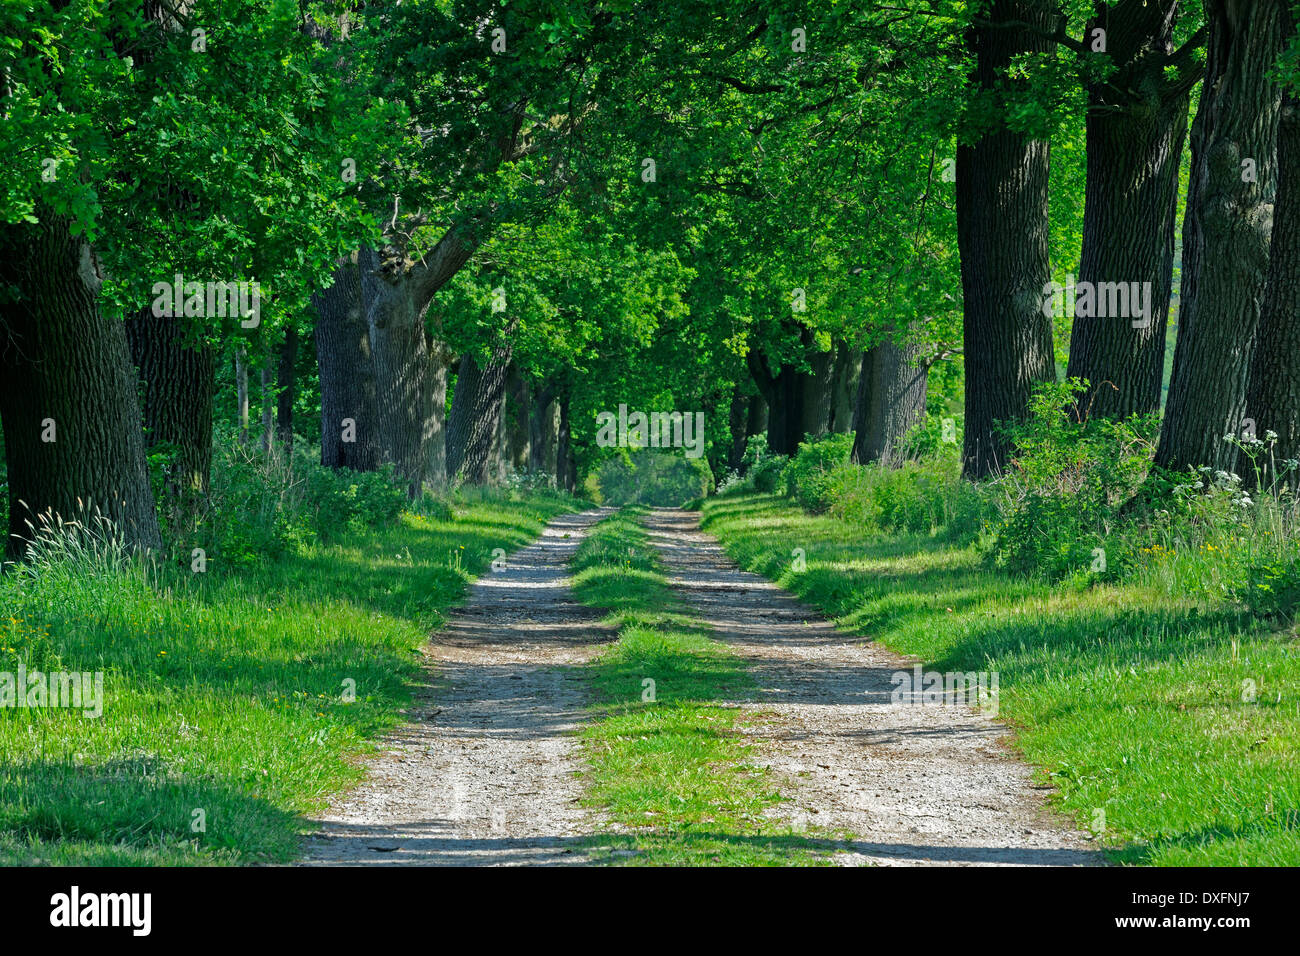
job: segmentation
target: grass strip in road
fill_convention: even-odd
[[[1103,585],[1075,591],[983,568],[977,551],[928,536],[884,536],[865,532],[841,520],[810,515],[788,500],[764,494],[711,499],[703,505],[704,524],[743,568],[764,575],[852,631],[929,662],[927,669],[942,672],[996,671],[1000,680],[1000,718],[1014,726],[1018,745],[1045,783],[1059,788],[1054,800],[1124,863],[1161,865],[1300,865],[1300,647],[1293,633],[1271,631],[1262,621],[1227,605],[1204,604],[1151,586]],[[804,549],[801,571],[791,561],[794,549]]]
[[[583,733],[591,804],[602,808],[623,832],[600,842],[614,851],[614,859],[638,865],[804,865],[822,861],[834,844],[788,830],[762,814],[781,800],[766,772],[750,763],[752,746],[743,739],[743,721],[750,719],[735,703],[755,687],[742,661],[708,635],[707,627],[689,616],[673,592],[634,509],[626,509],[596,526],[575,555],[575,590],[582,603],[610,611],[608,622],[619,629],[619,639],[583,668],[599,700]]]
[[[498,547],[511,551],[534,540],[551,517],[575,508],[570,498],[535,494],[521,501],[505,495],[460,501],[448,521],[406,512],[392,528],[349,535],[246,571],[208,574],[160,582],[136,566],[65,565],[35,580],[15,570],[0,580],[0,672],[103,672],[102,716],[83,718],[82,710],[48,707],[0,707],[0,864],[88,865],[227,864],[288,861],[298,855],[303,814],[319,810],[363,775],[359,759],[398,719],[422,673],[419,649]]]

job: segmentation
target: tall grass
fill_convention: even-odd
[[[512,551],[533,539],[549,517],[574,507],[572,499],[549,493],[528,498],[500,495],[453,503],[446,519],[408,512],[370,529],[341,528],[326,540],[302,541],[292,549],[239,562],[214,561],[206,572],[129,555],[105,525],[53,520],[35,531],[33,560],[0,578],[0,673],[35,668],[103,672],[105,700],[102,718],[58,708],[0,708],[0,863],[111,864],[284,862],[297,855],[304,814],[319,809],[362,775],[357,759],[399,716],[414,683],[422,679],[418,649],[498,546]]]
[[[1288,468],[1274,464],[1245,479],[1223,472],[1153,473],[1148,422],[1094,423],[1073,416],[1061,394],[1044,393],[1020,438],[1012,468],[997,481],[976,485],[960,481],[955,459],[932,459],[893,469],[853,466],[810,453],[787,466],[794,496],[725,496],[705,503],[705,523],[743,566],[767,575],[834,618],[839,626],[923,659],[940,671],[988,670],[1001,674],[1000,712],[1044,784],[1056,786],[1055,803],[1125,862],[1190,865],[1300,865],[1300,656],[1295,617],[1300,606],[1300,526]],[[1232,437],[1249,469],[1269,452],[1269,436],[1255,442]],[[824,516],[798,506],[798,488],[819,489],[810,505]],[[789,557],[794,548],[804,549],[807,569],[795,571]]]

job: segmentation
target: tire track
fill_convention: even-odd
[[[901,706],[891,703],[893,673],[911,670],[915,662],[854,635],[845,634],[764,578],[738,569],[715,538],[698,530],[700,515],[673,509],[655,509],[645,520],[650,539],[662,556],[671,584],[681,593],[693,613],[715,629],[715,636],[745,658],[759,686],[746,727],[758,746],[758,762],[771,767],[783,795],[791,799],[772,813],[797,829],[810,826],[854,835],[836,861],[848,865],[1096,865],[1105,861],[1081,833],[1068,829],[1046,808],[1041,790],[1034,789],[1029,770],[1003,743],[1007,728],[962,706]]]
[[[600,613],[577,604],[571,596],[567,566],[585,533],[608,509],[558,517],[549,524],[538,541],[511,556],[504,571],[486,573],[470,587],[465,606],[453,612],[445,629],[425,649],[432,683],[420,689],[405,724],[386,740],[364,783],[324,817],[321,832],[309,838],[303,865],[550,865],[588,862],[584,840],[598,828],[581,804],[580,764],[573,732],[583,717],[584,685],[571,666],[585,661],[616,635],[599,624]]]

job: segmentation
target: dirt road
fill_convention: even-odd
[[[433,682],[420,692],[406,724],[385,742],[364,784],[324,818],[321,833],[309,840],[306,865],[448,865],[555,864],[584,862],[580,838],[597,830],[599,822],[581,807],[574,731],[587,698],[571,666],[587,659],[615,635],[598,624],[599,614],[576,603],[569,592],[567,566],[586,531],[607,512],[595,511],[554,519],[539,541],[509,557],[505,570],[485,573],[471,588],[466,601],[426,649]]]

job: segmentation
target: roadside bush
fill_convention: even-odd
[[[619,454],[604,461],[596,471],[596,485],[603,503],[618,505],[637,504],[665,507],[677,507],[707,494],[712,485],[712,476],[705,458],[691,459],[681,455],[664,452],[621,449]]]
[[[775,493],[781,482],[783,473],[789,459],[782,456],[775,456],[764,460],[755,466],[749,477],[755,491],[768,494]]]
[[[802,507],[813,512],[823,512],[829,506],[834,485],[831,477],[835,470],[848,465],[852,450],[853,434],[834,434],[801,443],[795,456],[788,462],[782,473],[786,494],[794,497]]]
[[[754,490],[752,482],[741,474],[739,470],[729,470],[718,483],[716,490],[716,495],[736,494]]]
[[[1295,573],[1291,566],[1299,554],[1296,543],[1300,526],[1297,502],[1291,490],[1280,480],[1271,487],[1247,489],[1239,475],[1203,468],[1181,473],[1153,472],[1130,511],[1120,534],[1132,559],[1123,574],[1168,593],[1214,601],[1233,599],[1268,617],[1292,617],[1295,609],[1289,582]]]
[[[1009,431],[1016,450],[1007,473],[993,484],[1002,517],[988,556],[992,564],[1017,573],[1038,574],[1056,580],[1076,573],[1113,579],[1132,558],[1121,537],[1112,539],[1122,508],[1138,490],[1149,468],[1158,421],[1153,417],[1116,421],[1086,418],[1075,400],[1087,383],[1075,378],[1064,383],[1048,383],[1035,390],[1027,420]]]
[[[406,504],[405,491],[388,467],[368,473],[329,469],[319,464],[313,447],[297,442],[291,457],[277,451],[268,455],[240,444],[233,434],[218,437],[212,468],[211,487],[207,508],[189,535],[177,534],[180,561],[189,562],[190,547],[202,546],[220,567],[247,567],[335,536],[393,523]]]
[[[526,470],[520,471],[511,470],[508,474],[505,481],[505,488],[517,491],[534,491],[551,489],[552,491],[556,486],[555,476],[543,470],[533,471]]]
[[[765,434],[758,434],[749,437],[741,460],[740,471],[744,478],[728,484],[727,491],[753,491],[770,494],[776,492],[783,471],[788,461],[786,456],[776,455],[771,452]]]
[[[302,505],[315,532],[324,535],[341,530],[354,532],[388,525],[395,521],[407,503],[405,491],[388,464],[375,472],[357,472],[346,469],[331,469],[313,464],[303,469],[305,484]]]
[[[1300,608],[1300,554],[1293,548],[1290,555],[1276,557],[1251,564],[1245,570],[1243,583],[1237,590],[1235,596],[1252,611],[1265,616],[1294,621]]]
[[[894,469],[873,464],[860,466],[849,464],[839,466],[831,473],[828,484],[829,514],[861,527],[891,533],[936,534],[955,540],[974,540],[994,512],[981,488],[961,479],[958,456],[951,453],[906,462]]]

